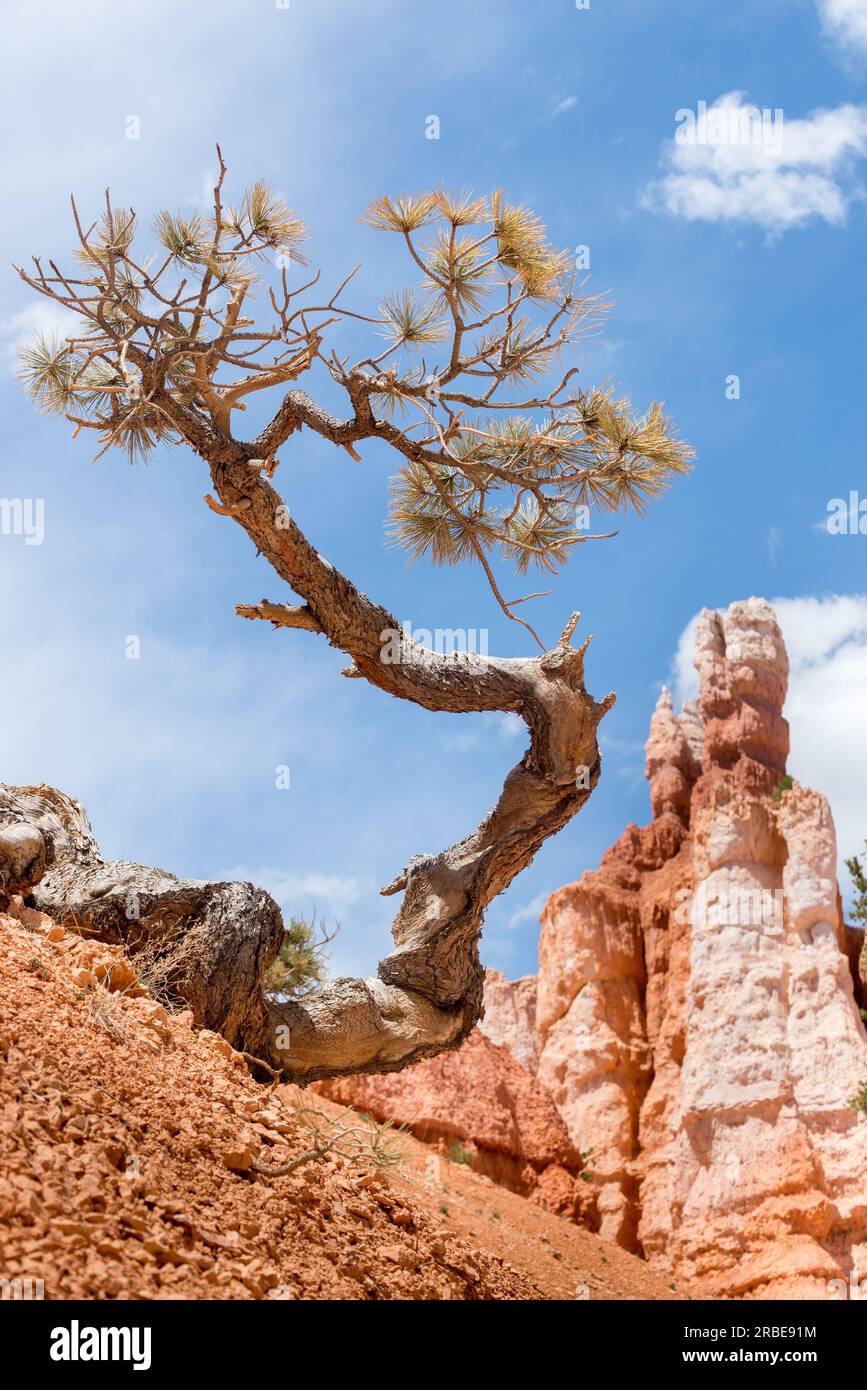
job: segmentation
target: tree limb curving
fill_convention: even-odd
[[[24,378],[36,404],[99,434],[101,448],[145,454],[160,441],[182,439],[206,462],[210,475],[209,509],[239,526],[300,602],[238,605],[238,615],[320,635],[351,659],[344,674],[432,711],[516,713],[527,725],[530,743],[485,820],[468,836],[440,853],[416,856],[382,892],[404,895],[392,928],[394,947],[371,980],[333,980],[300,999],[269,997],[262,981],[281,943],[282,921],[274,900],[250,885],[192,883],[143,865],[104,862],[81,806],[51,788],[0,789],[0,893],[22,891],[59,919],[159,964],[170,992],[189,1004],[197,1021],[296,1081],[395,1069],[459,1044],[481,1016],[483,974],[477,946],[485,909],[590,796],[601,771],[596,728],[615,697],[596,702],[584,689],[584,646],[572,648],[575,614],[555,647],[532,658],[503,659],[464,651],[448,656],[428,651],[321,555],[297,526],[271,482],[285,441],[307,429],[357,460],[362,442],[378,438],[400,457],[392,520],[408,553],[452,562],[471,554],[481,564],[503,613],[535,633],[513,610],[527,599],[504,600],[487,556],[498,552],[524,574],[531,561],[552,574],[582,540],[573,508],[641,509],[688,468],[691,450],[677,439],[659,403],[640,417],[608,388],[578,392],[572,366],[550,391],[534,385],[528,398],[503,401],[497,393],[524,394],[522,383],[545,376],[561,350],[593,328],[604,305],[575,293],[571,256],[550,246],[539,219],[495,193],[488,200],[437,192],[374,202],[363,221],[402,237],[425,286],[384,300],[380,319],[390,344],[357,362],[324,351],[324,331],[339,318],[366,318],[336,303],[351,275],[325,303],[297,301],[319,278],[291,291],[285,268],[269,294],[273,319],[259,325],[248,315],[256,261],[270,264],[277,249],[302,259],[303,223],[259,182],[234,212],[223,205],[225,166],[220,151],[212,219],[159,216],[156,227],[163,254],[155,271],[134,256],[135,214],[107,206],[101,224],[87,231],[72,204],[86,278],[64,275],[53,261],[18,273],[35,291],[79,315],[83,327],[61,347],[40,341],[25,355]],[[235,437],[232,417],[250,393],[279,386],[282,399],[255,439]],[[293,382],[324,370],[349,399],[345,418],[334,414]],[[439,340],[447,345],[431,371],[417,354]],[[424,228],[434,229],[427,251],[412,239]],[[401,429],[395,410],[411,409],[411,423]]]
[[[83,807],[50,787],[0,789],[0,869],[8,862],[12,891],[28,887],[36,906],[85,933],[161,959],[171,992],[190,1006],[198,1023],[222,1032],[233,1045],[266,1061],[296,1082],[374,1071],[391,1071],[460,1044],[481,1016],[483,977],[477,948],[485,908],[531,860],[546,838],[564,826],[594,790],[601,766],[595,730],[615,697],[596,703],[584,688],[584,647],[570,646],[575,614],[555,648],[538,659],[498,659],[465,652],[448,657],[427,651],[401,632],[394,618],[363,595],[317,553],[293,523],[274,523],[276,492],[241,466],[214,470],[220,496],[281,574],[305,597],[311,614],[331,643],[351,655],[359,674],[390,693],[434,710],[519,712],[528,724],[531,746],[507,777],[495,808],[471,835],[439,854],[417,856],[382,893],[405,895],[392,927],[395,949],[379,966],[378,979],[334,979],[300,1000],[281,1000],[266,994],[262,977],[281,945],[282,923],[276,903],[249,884],[197,884],[135,863],[103,861]],[[382,661],[383,633],[399,634],[399,661]],[[240,497],[249,498],[250,506],[237,510]]]

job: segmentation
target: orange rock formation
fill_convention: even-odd
[[[867,1122],[849,1103],[867,1077],[867,1036],[854,998],[850,951],[836,879],[836,842],[830,807],[823,796],[784,780],[789,728],[782,714],[788,670],[785,648],[770,605],[754,599],[702,615],[695,638],[701,694],[678,718],[664,690],[651,723],[646,759],[654,820],[645,828],[629,826],[595,872],[552,895],[543,913],[538,990],[538,1076],[559,1105],[575,1144],[592,1150],[603,1232],[715,1296],[823,1297],[833,1280],[867,1277]]]

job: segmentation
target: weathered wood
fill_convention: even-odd
[[[239,526],[300,603],[262,601],[237,607],[242,616],[318,635],[351,658],[345,674],[431,711],[516,713],[528,727],[529,747],[505,780],[495,807],[473,833],[440,853],[416,856],[382,893],[404,895],[392,927],[394,947],[371,980],[336,980],[291,1003],[266,997],[261,980],[279,942],[279,913],[272,901],[249,885],[190,884],[139,865],[103,863],[81,807],[48,788],[11,791],[6,849],[0,833],[0,870],[13,888],[32,876],[34,900],[56,915],[163,961],[178,997],[188,1000],[196,1017],[296,1080],[396,1069],[460,1043],[481,1016],[483,973],[477,949],[485,908],[589,798],[601,772],[596,727],[615,697],[597,703],[584,689],[584,647],[572,649],[575,614],[551,652],[499,591],[483,539],[528,558],[536,549],[510,525],[525,502],[545,511],[556,533],[534,556],[556,567],[578,539],[560,526],[575,501],[598,495],[609,509],[656,493],[688,466],[689,449],[675,440],[658,406],[639,421],[605,392],[562,396],[577,369],[571,366],[553,391],[506,403],[494,394],[534,365],[545,372],[551,355],[578,337],[592,318],[594,301],[575,297],[563,257],[549,246],[532,216],[512,207],[530,250],[518,252],[513,232],[503,237],[505,206],[498,195],[470,214],[434,193],[412,215],[451,229],[447,268],[426,265],[412,242],[407,214],[381,199],[370,211],[372,225],[403,229],[413,261],[440,290],[454,332],[436,381],[442,412],[428,405],[428,386],[413,368],[405,375],[369,356],[356,363],[320,352],[324,330],[338,317],[366,318],[336,305],[348,278],[327,303],[301,308],[282,275],[282,300],[270,290],[274,322],[260,334],[241,310],[251,286],[246,265],[233,269],[220,240],[229,234],[221,192],[226,169],[220,153],[210,251],[192,257],[202,270],[200,289],[166,298],[140,267],[152,314],[124,290],[127,250],[111,241],[95,253],[75,210],[81,250],[106,272],[101,293],[83,295],[55,269],[19,273],[33,289],[85,318],[92,327],[83,350],[117,364],[126,389],[96,420],[83,416],[60,382],[60,410],[79,428],[100,429],[104,450],[122,441],[132,420],[161,438],[181,439],[205,462],[212,490],[204,498],[215,515]],[[533,634],[542,655],[510,660],[466,652],[447,657],[425,650],[314,548],[271,483],[284,445],[306,430],[360,460],[359,445],[377,439],[392,448],[403,469],[419,470],[483,570],[502,611]],[[466,219],[491,223],[483,238],[499,268],[500,307],[473,323],[463,319],[456,230]],[[249,392],[279,386],[280,404],[255,439],[236,438],[232,418]],[[515,450],[475,451],[486,430],[464,421],[465,410],[516,412]],[[325,369],[345,393],[347,416],[337,416],[292,382],[312,368]],[[271,252],[279,240],[276,227],[240,233],[232,256]],[[517,305],[537,300],[542,320],[519,349],[514,344]],[[403,429],[379,406],[383,394],[413,406],[421,417]],[[457,473],[476,502],[456,505],[447,482]],[[521,412],[546,412],[538,430],[527,431]],[[136,894],[144,909],[131,921],[123,900]],[[37,371],[30,385],[44,405],[44,379]],[[297,235],[297,220],[289,218],[280,235]],[[266,365],[256,354],[273,348],[279,356]],[[241,375],[227,384],[221,368],[229,365]]]
[[[65,926],[88,936],[125,947],[132,958],[147,959],[148,971],[161,981],[168,997],[189,1006],[198,1024],[222,1033],[235,1047],[254,1050],[262,1039],[265,1020],[262,975],[278,951],[282,937],[282,918],[277,904],[264,891],[243,883],[209,883],[178,879],[174,874],[129,861],[106,861],[101,854],[83,806],[53,787],[32,787],[0,787],[0,846],[13,829],[23,826],[40,837],[42,852],[28,883],[20,879],[14,888],[28,894],[27,900]]]
[[[65,924],[147,956],[161,968],[170,993],[190,1006],[197,1023],[222,1032],[234,1046],[260,1057],[299,1082],[367,1071],[391,1071],[460,1044],[482,1015],[483,973],[477,950],[485,908],[531,860],[546,838],[564,826],[591,794],[601,770],[595,729],[614,698],[597,703],[583,689],[584,649],[569,646],[573,621],[556,648],[541,658],[506,660],[469,654],[441,657],[404,638],[403,661],[386,665],[375,656],[384,632],[398,631],[395,619],[360,594],[298,535],[294,541],[307,575],[294,574],[331,643],[342,647],[371,682],[429,708],[518,710],[529,725],[530,747],[506,779],[497,805],[474,833],[438,855],[416,856],[382,894],[404,893],[393,927],[395,949],[379,966],[378,979],[334,979],[300,1000],[281,1001],[265,994],[262,977],[281,945],[282,920],[276,902],[252,885],[198,883],[128,861],[104,861],[82,806],[53,788],[0,788],[0,869],[6,844],[11,891],[29,891],[33,903]],[[257,480],[241,524],[261,531],[262,546],[273,544],[260,517],[266,483]]]

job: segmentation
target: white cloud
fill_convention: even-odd
[[[772,601],[783,631],[793,671],[802,672],[831,661],[846,643],[867,643],[867,595],[832,595],[824,598],[810,597],[794,599],[781,598]]]
[[[526,739],[528,735],[527,725],[519,714],[512,712],[506,712],[497,717],[497,733],[500,740],[504,742],[510,742],[515,739]]]
[[[577,98],[572,95],[568,95],[556,100],[552,105],[549,112],[549,116],[554,117],[563,114],[576,106],[577,102]]]
[[[528,728],[519,714],[511,712],[502,713],[484,712],[477,715],[459,716],[458,727],[441,731],[440,738],[442,745],[447,751],[457,753],[480,752],[489,750],[494,742],[508,745],[519,739],[528,739]]]
[[[782,545],[782,536],[779,528],[775,526],[771,526],[768,533],[767,539],[768,553],[771,564],[775,565],[778,558],[779,551]]]
[[[158,574],[137,571],[123,560],[147,534],[154,514],[145,508],[127,531],[72,511],[61,496],[51,492],[45,499],[45,544],[25,550],[19,536],[0,539],[0,589],[16,598],[4,606],[1,626],[4,651],[16,654],[16,677],[0,683],[0,726],[7,731],[2,780],[12,784],[50,783],[85,801],[105,853],[138,858],[155,819],[170,840],[181,834],[192,805],[230,800],[252,784],[267,804],[278,804],[286,794],[275,787],[275,767],[288,763],[303,795],[305,739],[300,730],[300,709],[323,696],[318,675],[296,673],[290,686],[252,677],[246,651],[233,645],[230,625],[217,642],[204,634],[200,640],[182,624],[171,633],[159,619],[178,595],[181,574],[167,550]],[[141,639],[138,659],[127,659],[129,636]],[[99,545],[81,540],[98,529]],[[85,556],[95,578],[86,585]],[[139,586],[150,589],[146,605],[141,602]],[[165,866],[184,873],[183,866],[168,859]],[[262,652],[262,667],[274,657]]]
[[[771,599],[788,649],[790,664],[789,690],[784,712],[790,723],[791,743],[789,769],[799,782],[824,794],[830,803],[837,831],[841,888],[846,896],[850,883],[842,860],[861,851],[867,835],[867,801],[864,794],[863,771],[867,766],[867,721],[863,718],[867,696],[867,594]],[[681,635],[673,665],[673,686],[677,700],[695,695],[698,684],[692,661],[696,614]]]
[[[509,931],[514,930],[528,922],[537,922],[550,894],[547,890],[543,890],[526,903],[513,911],[504,923],[504,930]]]
[[[367,883],[357,876],[346,876],[313,871],[295,872],[272,866],[252,867],[236,864],[220,876],[228,881],[248,881],[267,890],[287,913],[310,913],[314,910],[327,917],[339,914],[356,905],[375,888],[372,882]]]
[[[824,29],[845,48],[854,49],[867,54],[867,0],[819,0],[819,9]]]
[[[773,602],[788,646],[792,668],[785,712],[790,722],[792,746],[789,767],[798,780],[824,793],[830,802],[837,830],[841,887],[847,898],[850,886],[843,859],[860,852],[867,837],[867,811],[862,774],[867,765],[867,721],[863,718],[867,696],[867,594],[779,600]]]
[[[676,704],[679,708],[685,699],[694,699],[698,692],[698,675],[693,663],[695,631],[700,616],[696,613],[687,624],[680,636],[673,660],[668,682]]]
[[[703,112],[679,113],[676,135],[663,143],[661,162],[665,176],[646,190],[641,200],[644,207],[693,221],[752,223],[775,235],[816,218],[842,226],[854,193],[851,177],[853,162],[867,153],[867,107],[848,104],[793,120],[768,109],[762,112],[745,101],[743,92],[729,92]]]
[[[41,301],[37,299],[30,305],[0,321],[0,361],[6,370],[14,368],[19,350],[28,344],[35,334],[41,334],[48,338],[62,339],[81,328],[81,320],[73,313],[47,300]]]

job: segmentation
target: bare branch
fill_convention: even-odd
[[[238,604],[235,611],[238,616],[248,619],[259,619],[271,622],[276,627],[284,627],[321,633],[323,629],[308,605],[295,606],[262,600],[259,604],[253,605]]]

